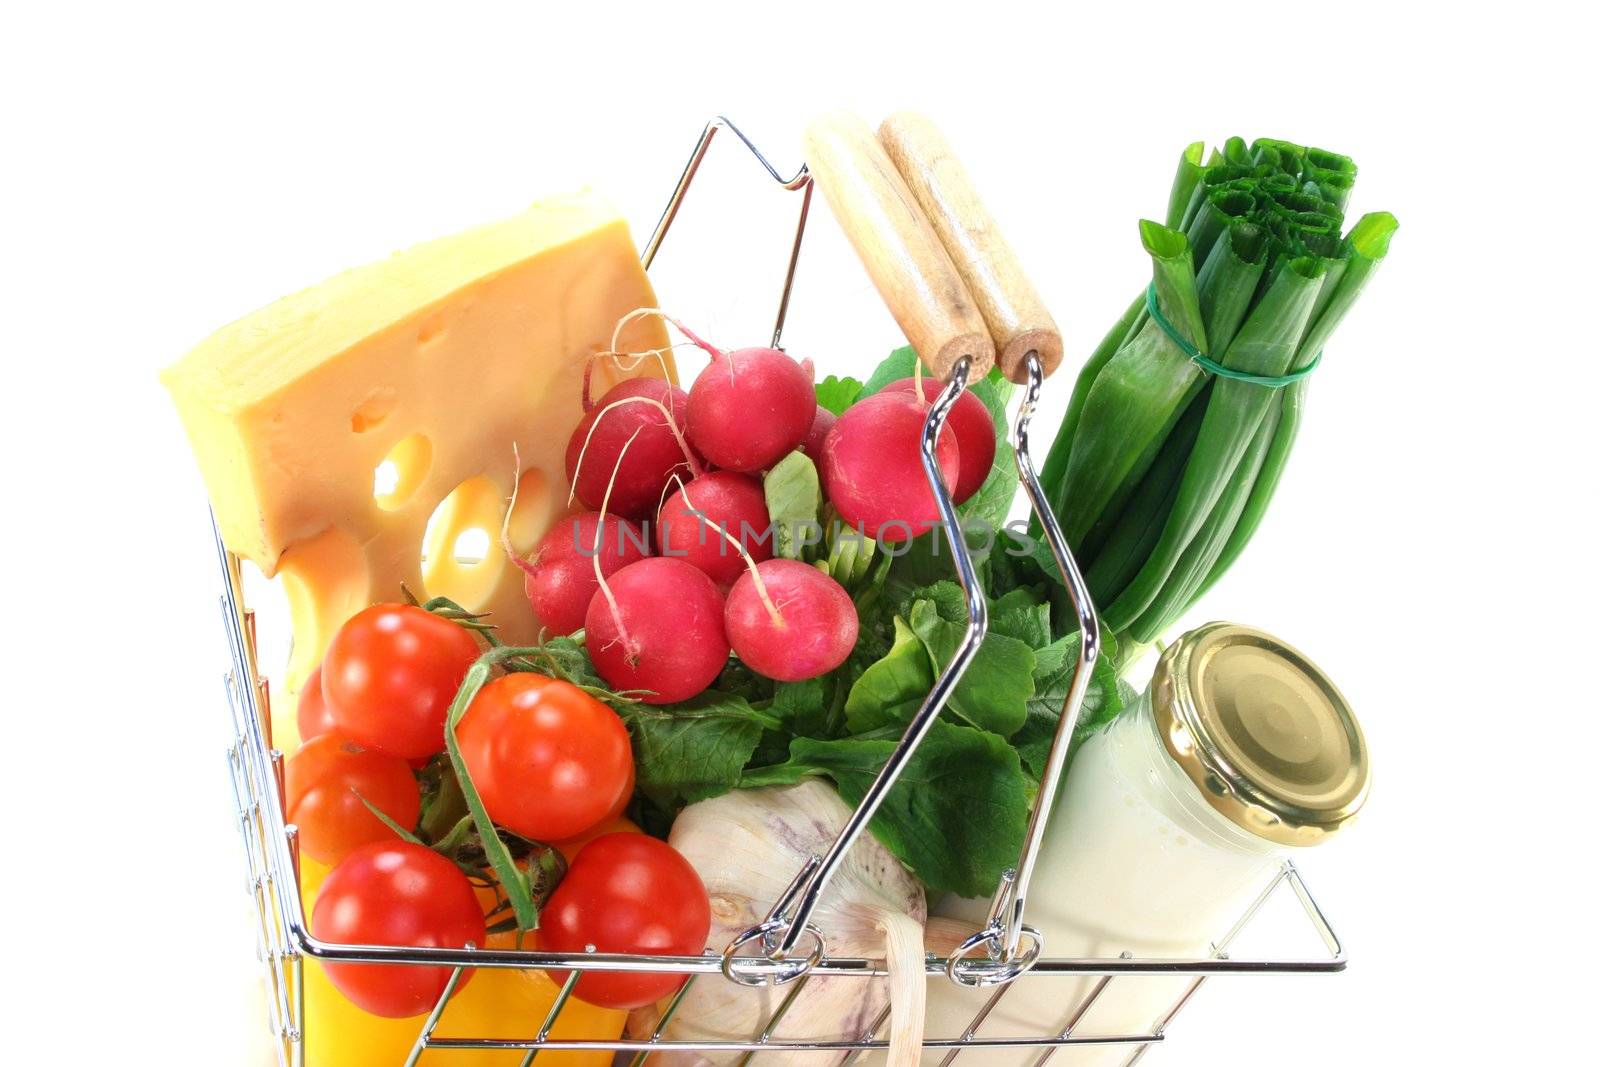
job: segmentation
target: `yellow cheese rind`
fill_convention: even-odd
[[[296,661],[289,672],[291,690],[319,658],[334,627],[366,603],[398,600],[402,583],[419,595],[449,595],[475,610],[491,611],[506,640],[530,641],[538,630],[518,572],[497,545],[507,498],[519,477],[524,488],[513,523],[518,550],[527,551],[566,505],[565,445],[582,414],[582,374],[592,355],[609,350],[615,323],[629,311],[656,303],[624,220],[600,198],[587,193],[540,203],[521,216],[422,245],[290,296],[218,331],[163,374],[193,445],[226,545],[268,574],[284,573],[295,620]],[[628,373],[674,373],[663,325],[649,317],[625,329],[619,351],[663,350],[664,361],[646,360],[626,372],[610,359],[595,363],[594,396]],[[453,551],[481,533],[457,540],[466,529],[490,534],[482,563],[460,563]],[[375,472],[388,458],[405,468],[386,471],[400,491],[376,497]],[[437,507],[441,514],[429,534],[428,574],[422,564],[424,532]]]

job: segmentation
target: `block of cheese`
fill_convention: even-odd
[[[515,548],[526,553],[567,505],[563,450],[582,413],[582,374],[592,355],[610,350],[614,326],[628,311],[656,304],[624,220],[603,199],[584,193],[541,202],[520,216],[431,242],[339,276],[259,310],[208,338],[163,374],[194,448],[225,544],[269,575],[282,574],[293,618],[295,650],[287,679],[292,692],[320,659],[333,630],[370,602],[400,600],[402,582],[420,597],[447,595],[471,609],[491,612],[505,640],[532,641],[539,628],[522,590],[522,576],[500,548],[500,533],[514,482],[519,490],[509,529]],[[596,360],[591,390],[596,397],[626,374],[674,374],[663,326],[654,318],[629,324],[616,349],[624,353],[661,349],[663,361]]]

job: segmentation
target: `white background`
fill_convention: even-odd
[[[785,168],[797,164],[806,116],[842,103],[872,118],[911,105],[939,118],[1056,313],[1074,367],[1148,276],[1134,221],[1163,211],[1174,160],[1188,141],[1274,135],[1351,153],[1362,167],[1352,209],[1391,209],[1402,221],[1389,261],[1327,353],[1285,487],[1245,559],[1189,621],[1223,617],[1265,626],[1306,649],[1344,686],[1367,728],[1379,775],[1364,821],[1304,864],[1353,953],[1343,977],[1222,979],[1203,992],[1148,1063],[1587,1062],[1595,944],[1588,870],[1594,849],[1593,469],[1595,415],[1593,37],[1543,5],[1270,4],[1093,5],[1089,14],[988,2],[957,7],[804,4],[480,11],[458,4],[409,15],[399,6],[31,5],[0,28],[3,415],[7,761],[6,1062],[246,1063],[259,1023],[239,856],[227,814],[216,590],[202,486],[155,372],[219,325],[287,292],[411,242],[515,212],[539,194],[595,184],[646,234],[704,118],[727,111]],[[746,157],[718,150],[658,265],[662,302],[727,345],[764,338],[795,200],[763,183]],[[900,339],[824,209],[806,246],[786,345],[827,371],[863,373]],[[1053,426],[1070,388],[1062,376],[1039,423]]]

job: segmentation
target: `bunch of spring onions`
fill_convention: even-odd
[[[1281,141],[1232,139],[1205,163],[1199,142],[1183,153],[1164,224],[1141,221],[1141,236],[1154,264],[1154,283],[1135,300],[1084,366],[1043,471],[1044,484],[1102,613],[1102,623],[1127,644],[1153,642],[1228,569],[1251,538],[1267,509],[1293,445],[1311,373],[1326,343],[1386,254],[1397,221],[1386,211],[1365,215],[1344,233],[1344,212],[1357,170],[1350,158]]]

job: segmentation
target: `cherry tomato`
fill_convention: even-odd
[[[431,756],[444,748],[443,722],[464,676],[479,654],[479,646],[467,629],[415,606],[379,603],[356,614],[335,634],[323,663],[323,691],[339,733],[366,748],[407,759]]]
[[[313,936],[332,943],[457,948],[485,944],[486,930],[484,916],[469,880],[453,863],[428,848],[402,841],[369,844],[350,854],[330,872],[317,895],[311,923]],[[451,968],[377,964],[329,963],[324,967],[329,980],[350,1000],[370,1014],[401,1019],[422,1014],[434,1007],[450,976]],[[470,969],[462,975],[462,984],[472,977]]]
[[[298,828],[301,849],[320,862],[333,864],[365,843],[395,840],[395,834],[365,806],[363,798],[406,829],[415,826],[420,812],[420,789],[409,765],[403,759],[372,752],[330,733],[307,741],[285,764],[286,815]]]
[[[320,961],[307,958],[304,971],[306,1063],[314,1067],[394,1067],[405,1062],[417,1038],[419,1023],[412,1019],[381,1019],[360,1009],[331,985]],[[554,1004],[560,986],[543,971],[481,967],[467,986],[457,987],[435,1033],[449,1037],[526,1038]],[[568,1000],[556,1019],[550,1037],[613,1041],[620,1036],[627,1014]],[[420,1059],[421,1067],[517,1067],[523,1062],[524,1050],[433,1049]],[[536,1063],[567,1067],[612,1067],[612,1052],[548,1051],[540,1053]],[[304,856],[300,866],[301,888],[308,915],[329,869]],[[487,934],[488,948],[537,949],[537,932],[525,933],[519,945],[514,930]],[[479,889],[480,906],[486,910],[495,904],[492,891]]]
[[[625,804],[633,782],[632,756],[627,729],[613,710],[570,683],[523,671],[503,676],[482,687],[457,726],[457,740],[466,767],[493,821],[526,838],[547,842],[575,836],[598,824]]]
[[[598,952],[698,955],[704,950],[711,922],[709,898],[701,879],[685,858],[662,841],[639,834],[615,833],[596,838],[579,851],[566,875],[541,913],[540,947],[554,952],[581,953],[591,944]],[[672,993],[685,981],[682,975],[596,971],[582,974],[575,987],[575,995],[596,1006],[630,1009],[642,1007]]]
[[[308,677],[300,694],[297,707],[297,726],[301,744],[335,731],[336,727],[328,703],[324,697],[322,685],[322,669],[320,663]]]

